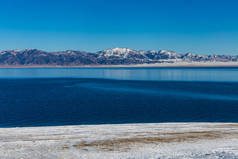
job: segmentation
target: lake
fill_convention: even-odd
[[[96,78],[124,80],[135,80],[158,81],[165,80],[172,81],[170,80],[177,81],[238,81],[238,68],[234,67],[235,68],[208,68],[203,68],[0,68],[0,78]]]
[[[38,68],[19,68],[15,69],[11,68],[5,69],[0,69],[0,127],[42,126],[61,125],[96,124],[139,123],[180,122],[238,122],[238,68],[46,68],[42,69]]]

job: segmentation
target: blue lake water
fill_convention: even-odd
[[[238,68],[56,68],[39,69],[35,68],[30,69],[0,69],[0,127],[31,126],[65,125],[115,123],[138,123],[161,122],[238,122]]]
[[[44,69],[36,68],[4,68],[0,70],[0,78],[97,78],[125,80],[146,80],[146,81],[150,80],[157,81],[165,80],[172,81],[170,80],[177,81],[238,81],[238,68],[42,68]]]

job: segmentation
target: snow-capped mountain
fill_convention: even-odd
[[[145,64],[166,63],[187,62],[238,62],[238,56],[220,55],[201,55],[189,53],[183,54],[177,53],[172,51],[164,50],[157,51],[153,50],[146,51],[142,50],[139,51],[127,48],[116,48],[112,49],[108,49],[100,51],[93,53],[81,51],[67,50],[68,51],[48,52],[36,49],[14,50],[0,51],[0,65],[110,65],[116,65]]]
[[[108,57],[111,56],[115,56],[122,57],[126,58],[129,54],[136,54],[137,52],[136,50],[132,50],[127,48],[116,48],[112,49],[109,49],[98,52],[99,54],[99,55]]]

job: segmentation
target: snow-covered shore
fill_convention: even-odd
[[[226,159],[238,158],[238,124],[230,123],[162,123],[158,124],[140,124],[106,125],[89,125],[69,126],[47,127],[4,128],[0,128],[0,159],[7,159],[17,158],[26,159],[38,159],[42,158],[53,159],[61,158],[70,159],[86,158],[91,159],[118,158],[153,159],[161,159],[174,158],[178,159],[183,158],[228,158]]]
[[[126,64],[110,65],[111,64],[105,65],[64,65],[0,65],[0,68],[124,68],[151,67],[238,67],[238,62],[191,62],[179,61],[169,60],[173,62],[174,63],[167,62],[169,61],[164,61],[163,63],[147,64],[129,64],[131,65]]]

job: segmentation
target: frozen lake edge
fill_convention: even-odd
[[[234,123],[155,123],[151,124],[119,124],[97,125],[60,126],[44,127],[33,127],[11,128],[0,128],[0,158],[8,159],[17,158],[27,159],[33,158],[37,159],[44,158],[52,159],[59,158],[71,159],[82,158],[87,158],[91,159],[98,158],[126,158],[145,159],[149,158],[154,159],[160,158],[161,159],[174,158],[178,159],[187,158],[238,158],[238,124]]]

